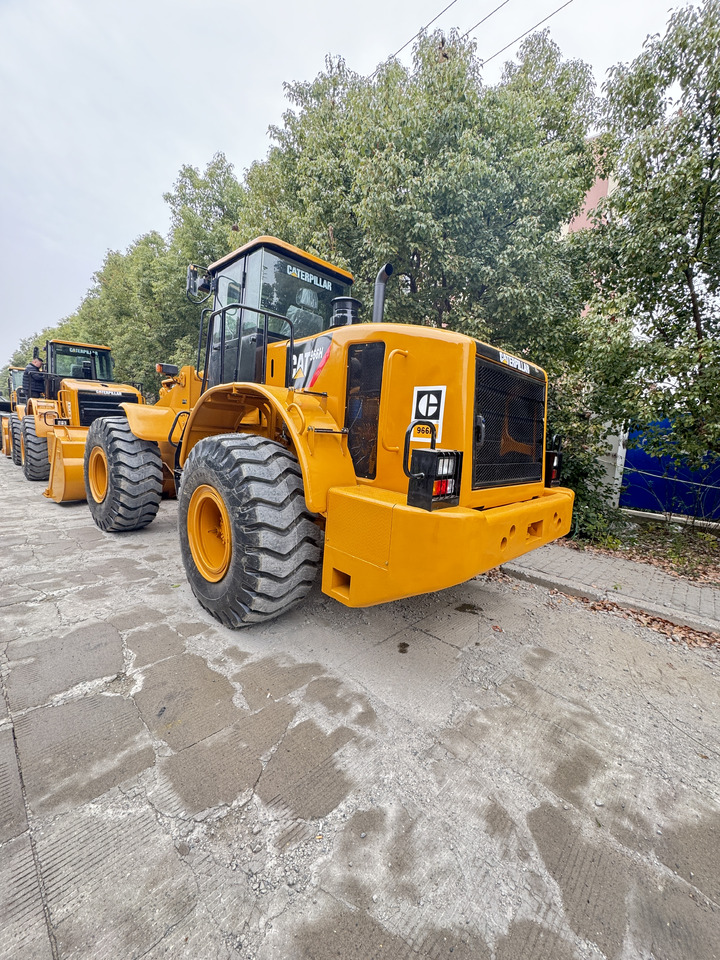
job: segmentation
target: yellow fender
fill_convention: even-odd
[[[245,383],[219,385],[204,393],[190,415],[183,437],[180,459],[182,467],[195,444],[205,437],[229,433],[252,433],[283,441],[294,450],[302,469],[307,507],[311,512],[323,514],[327,512],[328,492],[331,487],[356,485],[357,480],[347,445],[347,436],[328,412],[325,398],[282,387]]]
[[[145,404],[124,403],[120,405],[126,414],[131,429],[134,435],[140,439],[152,441],[159,443],[167,442],[177,411],[171,408]],[[176,441],[182,428],[182,421],[176,431]]]
[[[134,435],[140,439],[153,441],[158,444],[163,466],[163,494],[172,497],[176,495],[174,478],[175,456],[175,444],[179,443],[186,420],[185,416],[175,419],[179,411],[171,407],[155,405],[140,405],[127,403],[121,405],[127,416],[130,427]],[[172,444],[168,439],[171,429],[172,429]]]

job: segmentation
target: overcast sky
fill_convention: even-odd
[[[76,311],[108,249],[125,250],[139,235],[154,229],[166,234],[169,224],[163,192],[170,190],[183,163],[203,168],[216,152],[223,151],[239,175],[269,150],[268,125],[279,122],[284,108],[283,81],[311,80],[323,67],[325,54],[342,55],[351,69],[367,75],[438,14],[451,0],[366,0],[362,2],[261,0],[0,0],[0,245],[5,283],[0,302],[0,366],[7,361],[20,340]],[[647,34],[663,32],[670,9],[680,4],[666,0],[575,0],[546,24],[565,56],[590,62],[599,83],[610,65],[635,58]],[[475,32],[478,56],[484,60],[560,6],[563,0],[511,0]],[[502,0],[456,0],[432,27],[469,29]],[[516,44],[485,67],[484,80],[492,85],[517,48]],[[400,57],[410,63],[411,45]]]

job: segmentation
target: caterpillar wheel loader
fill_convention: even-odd
[[[138,442],[175,444],[181,553],[191,588],[204,609],[232,629],[277,616],[305,597],[321,570],[323,592],[348,606],[368,606],[456,585],[569,532],[574,494],[550,483],[559,468],[559,451],[545,451],[547,377],[535,364],[463,335],[436,328],[382,323],[385,284],[393,269],[388,263],[377,276],[372,323],[360,323],[359,302],[350,296],[351,274],[276,239],[262,236],[211,265],[202,279],[192,266],[188,272],[188,292],[214,298],[208,313],[204,369],[199,397],[179,416],[155,408],[124,405],[128,427]],[[96,457],[110,464],[108,445]],[[86,470],[95,452],[88,442]]]
[[[95,420],[123,411],[120,403],[138,405],[145,404],[139,384],[116,383],[113,378],[113,364],[110,347],[55,339],[46,341],[42,395],[19,398],[16,411],[19,430],[18,443],[13,432],[13,451],[18,449],[25,477],[29,480],[49,482],[43,495],[58,502],[85,499],[83,456],[88,429]],[[40,351],[35,347],[35,357]]]
[[[2,450],[8,458],[12,458],[16,465],[20,465],[20,425],[16,411],[19,391],[22,398],[22,386],[23,368],[11,365],[8,369],[8,400],[0,403],[0,416],[1,420],[0,427],[2,438]],[[13,443],[15,437],[17,442]]]

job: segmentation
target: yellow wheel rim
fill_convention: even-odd
[[[195,564],[202,577],[210,582],[218,582],[223,578],[229,568],[232,551],[232,538],[229,518],[224,502],[216,489],[209,485],[201,485],[193,493],[188,507],[187,528],[190,549]]]
[[[88,465],[88,479],[91,493],[95,502],[99,503],[103,502],[107,493],[108,481],[108,467],[105,452],[101,447],[97,446],[91,450]]]

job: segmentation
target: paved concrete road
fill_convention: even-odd
[[[578,958],[709,960],[720,955],[719,654],[679,647],[634,623],[554,597],[540,587],[495,576],[430,596],[365,610],[347,610],[316,592],[302,608],[266,627],[231,633],[203,613],[187,587],[178,553],[175,503],[163,503],[158,521],[145,531],[113,538],[94,528],[85,504],[58,507],[6,459],[0,459],[0,542],[3,561],[0,657],[0,958],[189,958],[272,958],[568,960]]]

